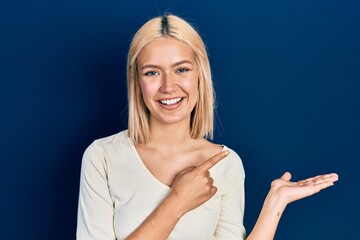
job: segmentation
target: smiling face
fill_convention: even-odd
[[[139,81],[143,99],[150,113],[150,123],[152,124],[156,122],[168,124],[187,121],[190,128],[190,123],[191,113],[198,100],[198,75],[192,51],[187,47],[189,46],[174,38],[169,37],[165,38],[160,38],[152,41],[143,48],[140,53],[137,60],[139,77]]]

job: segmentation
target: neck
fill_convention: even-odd
[[[151,138],[148,144],[157,148],[165,149],[170,151],[178,149],[188,144],[193,140],[190,134],[190,118],[183,121],[174,124],[160,123],[154,119],[150,119],[150,126]]]

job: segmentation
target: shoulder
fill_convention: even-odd
[[[83,161],[90,160],[88,161],[99,160],[106,160],[109,155],[113,155],[113,153],[117,151],[118,148],[122,148],[130,145],[130,140],[127,135],[127,130],[125,130],[118,133],[105,137],[94,140],[86,149],[83,155]]]
[[[242,192],[243,187],[245,179],[245,173],[241,158],[239,156],[234,150],[222,144],[221,147],[222,151],[229,151],[229,154],[223,159],[211,168],[210,171],[211,175],[213,178],[217,188],[220,195],[224,195],[228,196],[232,195],[236,191]]]
[[[128,143],[129,139],[127,135],[127,130],[124,130],[122,131],[112,135],[101,138],[95,140],[89,145],[85,151],[85,153],[89,151],[91,152],[94,151],[98,151],[105,150],[108,148],[119,145]]]
[[[245,171],[243,165],[242,160],[235,150],[225,145],[219,145],[217,146],[221,146],[221,151],[229,151],[229,153],[224,159],[220,161],[218,165],[222,166],[227,173],[226,175],[230,176],[231,175],[237,175],[237,177],[241,178],[245,178]]]
[[[227,161],[230,169],[234,169],[234,170],[242,172],[240,173],[245,176],[245,173],[242,161],[239,155],[232,149],[224,145],[223,146],[223,150],[227,150],[230,152],[228,156],[226,158]]]
[[[234,150],[222,144],[217,144],[209,141],[205,139],[203,139],[201,144],[201,148],[203,149],[202,153],[204,154],[203,157],[204,159],[208,159],[218,153],[226,150],[230,152],[228,156],[227,156],[217,164],[215,165],[218,165],[225,169],[236,168],[233,170],[240,172],[244,175],[244,169],[241,158],[240,157]]]
[[[198,147],[196,148],[201,149],[201,154],[203,159],[206,160],[210,158],[223,150],[223,146],[218,144],[216,144],[205,139],[201,139],[199,142]]]
[[[206,159],[207,159],[222,151],[226,150],[230,152],[228,156],[227,156],[221,161],[216,165],[218,165],[225,169],[229,171],[233,171],[239,173],[240,176],[245,176],[245,173],[242,161],[239,155],[233,149],[226,146],[227,145],[218,144],[205,140],[204,139],[203,148],[204,150],[205,148],[204,154],[206,154]]]
[[[212,155],[208,157],[210,157],[222,151],[228,150],[230,153],[226,158],[231,159],[231,161],[240,162],[241,164],[241,159],[239,155],[234,150],[227,146],[222,144],[217,144],[204,139],[203,144],[202,142],[202,147],[205,151],[203,152],[206,152]]]

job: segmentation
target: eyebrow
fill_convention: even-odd
[[[194,64],[189,60],[183,60],[178,62],[177,62],[171,65],[171,67],[180,66],[178,65],[187,64],[192,64],[190,65]],[[143,65],[141,68],[141,70],[148,68],[161,68],[157,65],[151,64],[145,64],[147,65]]]

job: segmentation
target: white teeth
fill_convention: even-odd
[[[161,105],[162,104],[167,105],[172,105],[177,103],[181,101],[180,100],[183,98],[172,98],[174,99],[160,100]]]

